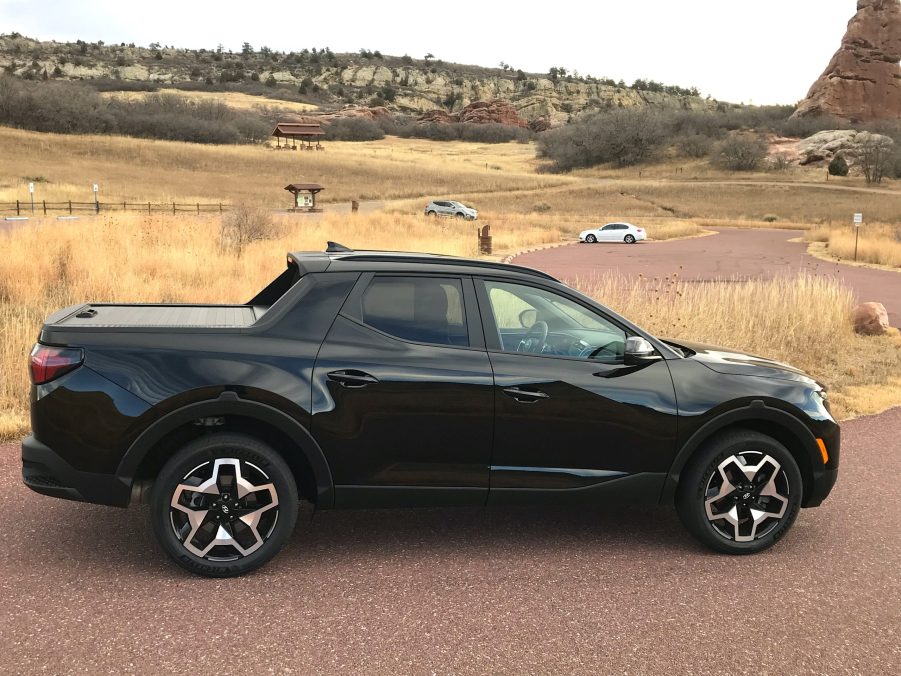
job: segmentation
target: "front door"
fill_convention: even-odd
[[[677,412],[674,390],[668,367],[663,359],[626,366],[624,355],[625,339],[633,332],[576,298],[536,285],[487,279],[476,281],[487,345],[495,377],[495,431],[492,457],[490,502],[530,502],[541,497],[596,502],[606,498],[656,501],[674,454]]]
[[[493,383],[471,278],[364,274],[346,301],[322,345],[314,370],[313,433],[326,455],[332,471],[338,506],[412,504],[484,504],[487,495],[493,414]]]

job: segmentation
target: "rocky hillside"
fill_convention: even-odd
[[[436,110],[459,116],[472,102],[501,100],[511,103],[520,117],[539,128],[564,124],[573,114],[592,109],[641,106],[698,110],[715,109],[720,103],[700,97],[696,91],[649,81],[637,81],[630,86],[610,79],[579,76],[555,67],[546,74],[525,73],[510,67],[486,68],[449,63],[433,58],[390,57],[367,50],[354,54],[336,54],[327,48],[285,53],[246,45],[240,54],[216,49],[176,49],[153,45],[148,47],[120,44],[43,42],[14,34],[0,36],[0,69],[25,79],[57,79],[102,81],[105,89],[133,88],[139,83],[201,89],[267,86],[277,98],[296,98],[316,103],[326,111],[350,104],[387,107],[393,112],[421,114]]]
[[[802,117],[810,115],[827,114],[857,123],[883,119],[901,120],[901,0],[858,0],[856,13],[850,21],[840,47],[798,108],[794,116]]]

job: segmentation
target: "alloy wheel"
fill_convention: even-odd
[[[249,555],[261,547],[273,532],[279,516],[279,502],[276,488],[266,473],[255,464],[235,458],[218,458],[199,465],[186,474],[174,489],[170,504],[170,522],[176,537],[185,549],[196,556],[212,561],[233,561]]]
[[[724,538],[737,542],[747,542],[762,538],[774,530],[784,515],[789,504],[789,480],[780,463],[770,455],[759,451],[744,451],[725,458],[712,474],[706,485],[704,505],[707,518],[715,531]]]

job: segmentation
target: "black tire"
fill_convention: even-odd
[[[629,234],[624,237],[624,242],[628,244],[633,244],[636,242],[636,238],[633,235]]]
[[[465,216],[465,214],[461,212],[454,213],[456,218],[464,218]]]
[[[586,236],[585,241],[590,244],[596,243],[597,242],[597,238],[594,234],[590,234]]]
[[[173,560],[188,571],[210,577],[231,577],[245,574],[261,566],[275,556],[293,532],[298,514],[298,492],[292,473],[282,457],[268,445],[250,436],[232,433],[213,433],[194,440],[177,452],[165,465],[155,480],[150,500],[152,525],[162,547]],[[179,485],[200,485],[207,473],[215,484],[206,492],[186,490]],[[237,478],[239,471],[244,481],[260,488],[240,496]],[[232,536],[233,545],[208,545],[221,533]],[[189,515],[204,513],[199,526],[195,527]],[[187,545],[175,531],[178,526],[184,536],[191,536]],[[182,509],[171,507],[177,491]],[[241,518],[242,514],[253,519],[250,525]],[[213,546],[204,557],[202,546]],[[233,495],[226,493],[228,486],[235,486]],[[237,550],[242,546],[246,553]]]
[[[695,538],[715,551],[732,554],[752,554],[765,550],[777,542],[791,527],[800,509],[803,489],[801,473],[791,453],[775,439],[751,430],[735,430],[720,435],[701,447],[682,472],[676,496],[676,507],[682,523]],[[762,466],[762,484],[751,491],[755,477],[748,479],[730,459],[739,456],[747,462],[746,467]],[[727,464],[723,471],[727,475],[741,474],[735,482],[736,490],[727,492],[720,464]],[[751,505],[757,509],[757,514],[782,512],[779,517],[767,516],[760,523],[750,514]],[[776,478],[771,485],[778,491],[774,497],[759,495],[770,484],[766,475]],[[734,524],[725,517],[733,505],[740,524]],[[708,516],[708,489],[711,499],[722,493],[722,498],[712,502],[710,509],[713,519]],[[768,458],[778,463],[779,470],[769,462]],[[737,538],[753,537],[741,542]],[[739,481],[746,481],[743,489]]]
[[[436,217],[437,215],[437,214],[434,210],[430,210],[427,212],[427,216],[430,217]]]

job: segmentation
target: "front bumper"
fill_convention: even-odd
[[[54,497],[100,504],[124,507],[128,505],[130,496],[130,487],[123,481],[113,475],[92,473],[76,470],[51,449],[31,436],[22,440],[22,477],[26,486],[37,493]]]

